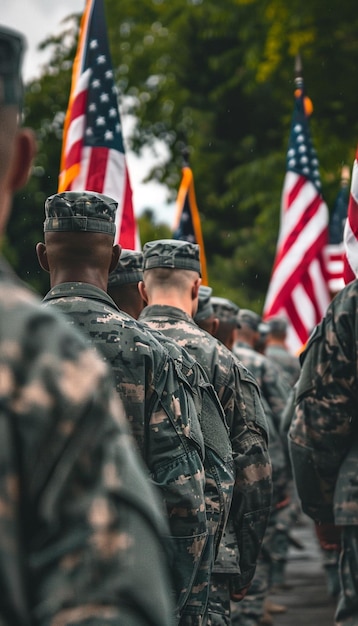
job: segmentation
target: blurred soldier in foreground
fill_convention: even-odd
[[[172,622],[169,576],[162,536],[168,532],[155,493],[147,482],[143,465],[134,448],[122,406],[113,390],[111,375],[106,366],[80,336],[52,311],[45,311],[31,292],[17,279],[4,260],[0,257],[0,450],[1,468],[0,491],[0,622],[2,626],[120,626],[166,626]],[[21,97],[20,65],[24,43],[19,33],[0,27],[0,234],[4,233],[14,191],[25,184],[35,151],[35,143],[31,132],[18,127]]]
[[[45,244],[39,243],[37,249],[40,265],[50,272],[51,289],[43,301],[47,308],[58,308],[67,314],[69,321],[81,328],[112,368],[115,378],[116,388],[123,401],[133,433],[152,480],[157,485],[168,517],[173,543],[174,555],[172,567],[175,586],[177,615],[181,618],[192,593],[196,596],[197,590],[192,587],[208,538],[204,493],[204,444],[195,404],[196,394],[178,368],[166,349],[153,337],[149,330],[127,314],[119,310],[106,292],[109,273],[117,265],[119,249],[114,243],[116,201],[103,195],[84,191],[55,194],[47,199],[45,205]]]
[[[340,626],[355,626],[358,622],[358,512],[357,479],[358,448],[357,401],[358,377],[357,373],[358,351],[358,279],[344,287],[329,305],[325,317],[313,332],[301,357],[301,372],[296,393],[296,411],[289,433],[289,442],[296,484],[303,511],[316,522],[321,544],[332,545],[337,544],[337,535],[334,524],[341,528],[341,551],[339,565],[342,589],[338,602],[335,623]]]
[[[240,600],[245,594],[254,574],[257,557],[268,519],[271,501],[271,466],[267,448],[266,422],[257,385],[254,379],[223,344],[197,326],[193,319],[197,308],[201,271],[198,245],[176,240],[160,240],[146,243],[143,249],[144,263],[144,280],[139,286],[142,297],[147,303],[140,316],[141,320],[177,341],[201,364],[214,387],[222,404],[229,429],[234,456],[236,475],[233,501],[226,530],[214,568],[209,603],[208,625],[230,625],[230,598]]]
[[[234,472],[231,446],[222,408],[217,396],[204,371],[196,360],[180,345],[170,337],[153,328],[148,327],[160,343],[166,347],[189,382],[197,392],[197,409],[204,438],[205,450],[204,468],[205,472],[205,498],[208,526],[210,534],[205,548],[203,562],[192,586],[198,590],[197,595],[192,597],[186,608],[190,626],[201,626],[206,625],[208,597],[210,585],[210,576],[226,523],[231,503],[234,480]],[[116,268],[109,276],[109,288],[119,309],[123,307],[132,312],[133,317],[138,317],[143,308],[143,300],[139,297],[138,284],[143,278],[143,253],[135,251],[127,250]],[[200,603],[206,608],[200,613]],[[202,603],[198,602],[199,594],[202,599]]]
[[[252,626],[259,623],[271,623],[269,612],[283,612],[285,607],[272,603],[268,597],[269,587],[276,582],[273,577],[278,569],[282,577],[287,558],[287,550],[289,542],[289,529],[292,524],[287,523],[286,518],[290,519],[290,505],[289,480],[290,474],[289,461],[281,430],[282,415],[285,408],[289,390],[288,384],[284,382],[280,369],[265,356],[255,349],[262,324],[261,317],[253,311],[246,309],[240,309],[238,316],[239,326],[236,331],[237,339],[232,350],[252,373],[257,381],[261,391],[269,429],[269,449],[273,471],[273,493],[272,510],[268,526],[263,543],[259,562],[254,581],[246,598],[238,608],[240,612],[240,617],[236,623],[248,626]]]

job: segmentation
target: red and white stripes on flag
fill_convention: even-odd
[[[317,157],[310,138],[307,116],[305,112],[303,91],[302,87],[295,92],[295,108],[291,128],[290,140],[287,155],[287,168],[281,200],[281,220],[275,261],[262,316],[266,319],[275,315],[285,316],[289,323],[287,345],[291,352],[295,354],[301,350],[313,329],[323,316],[330,300],[327,284],[327,275],[324,251],[328,237],[328,209],[321,195]]]
[[[326,252],[328,279],[328,285],[332,298],[345,286],[343,275],[344,271],[344,246],[343,237],[348,207],[349,195],[350,170],[345,164],[342,168],[340,187],[331,213],[329,227],[329,242],[326,248]]]
[[[356,157],[353,166],[351,181],[350,195],[348,209],[348,213],[344,233],[344,246],[345,250],[344,265],[344,282],[347,284],[355,279],[358,274],[358,149],[357,147]]]
[[[71,91],[65,120],[58,191],[93,191],[105,194],[118,202],[116,217],[116,241],[125,249],[140,249],[139,240],[132,202],[132,192],[126,162],[116,88],[114,81],[107,33],[103,0],[88,0],[82,17],[78,47],[73,67]]]

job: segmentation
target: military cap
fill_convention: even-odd
[[[214,314],[219,320],[224,322],[236,317],[239,311],[239,307],[235,303],[230,300],[226,298],[220,297],[212,297],[211,301],[213,308]]]
[[[24,37],[18,32],[0,25],[0,105],[21,105],[23,93],[21,70],[23,55],[26,46]]]
[[[194,318],[195,321],[201,321],[210,318],[214,313],[213,308],[211,302],[212,288],[208,287],[209,286],[200,285],[199,289],[198,300],[198,307],[197,312]]]
[[[279,333],[285,333],[287,330],[288,326],[288,322],[286,318],[278,316],[277,316],[267,319],[266,322],[269,328],[268,332]]]
[[[200,256],[199,245],[180,240],[164,239],[148,242],[144,245],[143,252],[143,270],[146,270],[160,267],[165,268],[189,270],[197,272],[201,274]]]
[[[268,325],[262,321],[261,316],[253,311],[246,309],[240,309],[237,316],[239,324],[243,326],[245,325],[255,331],[263,334],[268,331]]]
[[[122,249],[118,265],[115,270],[110,273],[108,281],[108,287],[114,287],[133,283],[137,283],[143,280],[143,252],[126,249]]]
[[[45,213],[44,232],[48,231],[69,232],[74,231],[104,233],[114,236],[115,232],[115,215],[118,204],[115,200],[105,195],[90,191],[84,191],[78,192],[66,191],[49,196],[45,203]]]

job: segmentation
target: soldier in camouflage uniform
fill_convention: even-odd
[[[24,286],[0,256],[0,587],[1,591],[0,622],[2,626],[169,626],[173,611],[163,536],[168,530],[155,493],[147,481],[144,468],[129,434],[123,407],[114,391],[110,372],[81,336],[67,325],[55,312],[44,310],[32,292]],[[4,233],[13,192],[25,183],[35,149],[32,132],[17,127],[21,94],[20,64],[24,42],[20,34],[0,26],[0,233]]]
[[[271,500],[271,466],[267,448],[266,422],[257,385],[253,378],[223,345],[196,325],[192,317],[196,312],[200,279],[199,246],[184,241],[170,240],[147,242],[143,248],[144,262],[144,280],[139,286],[142,297],[148,304],[139,316],[141,320],[171,337],[187,349],[203,367],[216,390],[223,407],[230,434],[234,454],[236,481],[232,506],[225,535],[215,564],[210,595],[208,625],[230,625],[230,596],[237,600],[242,598],[253,577],[259,548],[265,531]]]
[[[120,311],[106,292],[109,272],[117,265],[119,248],[114,245],[116,203],[108,197],[90,192],[64,192],[47,198],[45,205],[45,244],[37,244],[39,261],[43,268],[50,271],[51,289],[44,300],[44,307],[58,309],[66,313],[73,324],[81,328],[112,368],[118,393],[123,400],[132,431],[153,482],[157,485],[167,512],[174,548],[173,569],[176,598],[177,616],[181,617],[192,592],[192,584],[201,561],[208,537],[204,495],[204,442],[195,406],[195,392],[191,389],[167,351],[150,332],[130,316]]]
[[[191,626],[201,626],[206,623],[206,610],[210,585],[210,576],[227,520],[232,498],[234,475],[232,451],[222,407],[213,388],[199,364],[186,350],[171,338],[154,329],[150,329],[160,343],[164,344],[190,383],[197,390],[197,409],[203,434],[205,447],[205,456],[204,465],[206,482],[205,489],[206,510],[210,536],[205,549],[205,557],[193,585],[198,591],[185,606],[185,614]],[[130,311],[133,317],[138,318],[143,308],[143,301],[138,290],[138,284],[143,278],[143,252],[127,250],[122,254],[116,269],[111,272],[108,283],[108,289],[119,309]],[[199,608],[205,607],[204,612]]]
[[[280,562],[282,556],[287,554],[287,550],[282,550],[282,544],[288,545],[289,541],[287,525],[281,524],[281,518],[286,512],[290,504],[289,491],[289,463],[281,432],[281,421],[289,390],[288,385],[283,380],[279,368],[263,355],[255,350],[255,346],[262,323],[261,317],[254,312],[246,309],[240,309],[238,316],[239,327],[236,332],[237,339],[232,350],[256,378],[261,391],[269,429],[269,449],[273,471],[273,491],[272,512],[263,543],[259,562],[254,581],[246,597],[239,607],[240,617],[234,622],[247,626],[256,626],[261,619],[265,624],[271,620],[268,616],[263,617],[268,607],[277,612],[286,610],[280,605],[273,605],[268,599],[268,594],[271,583],[272,570],[276,562]]]
[[[198,295],[198,301],[197,310],[194,316],[194,320],[200,328],[211,334],[215,336],[219,323],[219,321],[214,314],[213,307],[211,301],[212,292],[212,288],[208,286],[200,285]]]
[[[272,317],[266,320],[268,327],[268,333],[266,341],[266,346],[265,353],[268,358],[276,363],[280,366],[283,375],[287,380],[288,384],[292,388],[299,378],[300,370],[299,358],[290,353],[287,348],[286,343],[288,324],[287,319],[280,317]]]
[[[127,313],[136,319],[138,318],[140,313],[145,305],[138,291],[138,284],[143,278],[143,272],[142,268],[143,262],[143,257],[142,252],[126,249],[122,249],[117,267],[109,274],[107,290],[108,293],[119,309]]]
[[[289,433],[289,443],[297,489],[304,512],[318,524],[321,540],[325,537],[326,544],[332,543],[332,528],[334,523],[341,528],[341,552],[339,565],[342,591],[338,601],[335,622],[338,626],[356,626],[358,622],[358,508],[357,485],[358,433],[357,423],[358,299],[358,279],[344,287],[329,305],[324,319],[314,330],[301,357],[301,371],[296,394],[296,412]]]

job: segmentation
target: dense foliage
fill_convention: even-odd
[[[315,105],[310,127],[319,158],[324,195],[330,208],[338,190],[341,163],[352,164],[358,135],[358,119],[354,86],[358,70],[358,18],[352,0],[332,0],[323,7],[321,0],[312,0],[308,3],[296,0],[204,0],[105,0],[106,11],[114,68],[121,93],[132,97],[122,100],[121,112],[135,113],[137,123],[126,145],[139,154],[142,146],[155,145],[156,138],[165,141],[170,156],[165,167],[155,169],[150,175],[167,185],[174,199],[179,184],[182,148],[189,147],[204,235],[210,283],[217,295],[227,295],[239,304],[261,311],[270,275],[277,240],[280,198],[285,168],[285,157],[293,101],[295,56],[299,51],[303,62],[306,90]],[[16,200],[6,251],[19,273],[41,291],[46,288],[42,274],[37,268],[33,244],[42,237],[43,199],[56,190],[61,144],[61,129],[69,92],[71,67],[77,34],[77,20],[68,19],[63,37],[43,43],[53,49],[52,58],[40,79],[27,86],[25,121],[38,131],[39,152],[33,176],[27,188]],[[141,234],[143,244],[156,231],[147,225],[151,218],[148,212],[142,221],[146,228]]]

